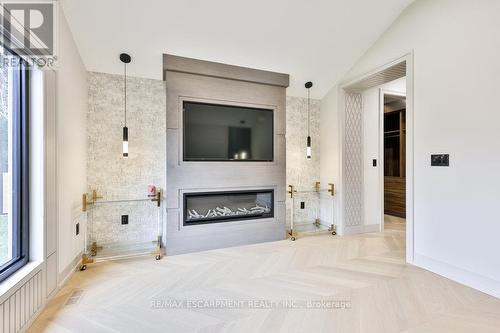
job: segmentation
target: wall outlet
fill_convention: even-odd
[[[129,222],[129,216],[127,215],[122,215],[121,218],[121,224],[123,225],[127,225]]]
[[[305,209],[305,202],[300,202],[300,209]]]
[[[75,228],[75,235],[78,236],[80,231],[80,224],[78,223],[76,223]]]

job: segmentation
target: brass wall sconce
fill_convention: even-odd
[[[294,194],[298,192],[297,191],[293,185],[288,185],[288,193],[290,196],[290,198],[293,198]]]

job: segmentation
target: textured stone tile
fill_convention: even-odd
[[[165,86],[163,81],[131,77],[127,77],[127,126],[129,130],[129,159],[122,158],[122,128],[124,124],[124,87],[123,76],[100,73],[88,72],[89,103],[87,132],[88,138],[88,191],[96,190],[106,200],[114,200],[147,198],[147,185],[152,184],[164,189],[166,185],[166,125]],[[100,244],[115,243],[129,243],[149,241],[156,239],[159,220],[163,224],[164,215],[163,207],[159,209],[150,201],[129,201],[104,203],[94,206],[89,212],[88,218],[89,241],[96,241]],[[129,215],[129,225],[121,225],[121,215]]]

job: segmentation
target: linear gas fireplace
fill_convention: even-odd
[[[184,193],[184,226],[200,224],[226,222],[247,219],[253,219],[270,218],[274,217],[274,190],[269,190],[264,190],[233,191],[225,192],[206,192]]]

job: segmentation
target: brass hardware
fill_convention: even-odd
[[[102,249],[102,246],[97,246],[97,244],[94,240],[94,242],[92,242],[90,252],[91,256],[96,256],[98,251]]]
[[[155,250],[150,253],[153,255],[154,255],[156,260],[160,260],[162,256],[162,248],[161,244],[162,236],[158,236],[156,243],[157,244]]]
[[[156,197],[150,200],[154,202],[158,203],[157,204],[157,207],[160,207],[161,203],[161,191],[157,191],[155,196]]]
[[[314,223],[313,223],[316,228],[320,227],[321,223],[320,224],[320,219],[316,218],[318,219],[315,219]]]
[[[290,194],[290,198],[293,198],[294,194],[298,192],[297,191],[294,187],[293,185],[288,185],[289,190],[288,191],[289,196]]]
[[[337,226],[334,224],[332,224],[328,230],[333,234],[331,235],[336,235],[337,233]]]
[[[97,200],[102,198],[102,196],[98,196],[98,195],[95,189],[91,193],[91,197],[89,201],[88,198],[88,194],[86,193],[85,192],[82,196],[82,210],[83,212],[87,211],[88,207],[88,205],[90,205],[94,204]]]
[[[92,202],[94,202],[98,200],[96,199],[101,199],[102,197],[103,196],[98,196],[96,190],[93,190],[92,193],[92,198],[91,196]]]
[[[320,182],[318,181],[316,182],[315,183],[315,191],[318,192],[320,191]]]
[[[87,193],[83,193],[85,194],[82,194],[82,211],[85,212],[87,211]]]
[[[328,183],[329,189],[328,187],[328,191],[331,195],[332,196],[336,195],[335,194],[335,187],[333,183]]]
[[[291,230],[286,233],[291,237],[289,238],[293,241],[295,241],[296,240],[297,234],[292,228]]]
[[[87,267],[87,264],[95,263],[93,259],[88,257],[86,254],[82,254],[82,262],[80,266],[80,270],[83,271],[85,271]]]

